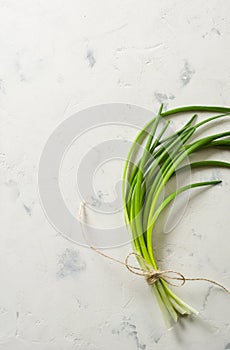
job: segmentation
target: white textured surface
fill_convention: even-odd
[[[0,49],[1,183],[0,306],[0,350],[66,350],[81,349],[85,350],[130,349],[198,349],[222,350],[230,348],[229,295],[204,283],[188,284],[177,292],[200,311],[199,317],[191,320],[184,320],[169,331],[165,327],[160,312],[148,288],[142,280],[87,250],[73,245],[58,235],[47,221],[40,205],[37,188],[37,174],[39,158],[46,140],[55,127],[74,110],[101,103],[118,102],[131,103],[155,110],[162,100],[168,107],[191,104],[211,104],[230,105],[230,71],[229,60],[230,24],[229,20],[230,2],[226,1],[142,1],[134,0],[109,1],[105,0],[95,1],[56,1],[0,0]],[[165,261],[189,275],[207,275],[229,285],[229,174],[225,169],[211,175],[220,176],[224,181],[223,186],[219,186],[200,196],[193,198],[179,227],[167,237]],[[128,246],[110,251],[111,255],[122,258],[130,250]],[[230,159],[225,151],[222,157]]]

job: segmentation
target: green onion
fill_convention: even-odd
[[[158,114],[143,128],[134,141],[128,154],[124,169],[123,178],[123,200],[126,225],[131,230],[134,251],[138,254],[142,256],[144,260],[156,270],[158,270],[158,266],[153,248],[152,239],[152,234],[157,220],[167,205],[181,193],[194,188],[219,184],[221,180],[192,183],[178,189],[163,199],[161,203],[158,203],[164,189],[170,179],[178,172],[182,172],[189,167],[191,168],[212,166],[230,168],[230,163],[221,161],[211,160],[203,160],[184,165],[183,162],[191,154],[206,148],[211,148],[215,147],[224,148],[230,147],[230,131],[220,133],[204,137],[190,143],[188,143],[192,136],[196,136],[196,131],[203,126],[215,120],[223,118],[230,115],[230,108],[226,107],[204,106],[186,106],[163,112],[162,113],[163,105],[161,105]],[[159,278],[151,287],[154,293],[165,318],[169,315],[175,322],[179,316],[198,312],[181,300],[171,289],[165,279]],[[189,120],[181,129],[167,137],[163,138],[165,132],[169,126],[170,120],[168,120],[160,130],[160,121],[167,117],[190,112],[193,114]],[[196,124],[198,112],[206,112],[214,115]],[[143,154],[138,158],[140,147],[143,147]],[[138,259],[140,265],[143,269],[142,259]]]

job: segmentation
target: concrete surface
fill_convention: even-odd
[[[118,0],[110,1],[48,0],[32,1],[0,0],[0,57],[1,181],[0,290],[0,350],[73,350],[154,349],[219,350],[230,349],[229,296],[217,288],[205,283],[189,283],[177,290],[178,294],[200,312],[198,317],[182,320],[170,330],[166,328],[160,312],[153,296],[143,280],[129,273],[120,266],[106,260],[87,249],[70,242],[57,233],[44,214],[38,194],[37,175],[40,157],[46,141],[56,127],[73,113],[92,105],[115,102],[137,105],[156,112],[160,102],[165,102],[165,108],[182,105],[195,104],[230,105],[230,24],[229,20],[230,2],[226,0],[195,1],[167,0],[157,1]],[[181,222],[166,236],[162,265],[173,267],[191,276],[203,275],[229,285],[229,173],[224,168],[195,173],[199,179],[221,177],[223,184],[191,198]],[[106,251],[111,255],[122,260],[130,250],[130,244]],[[97,197],[91,199],[97,208],[102,201],[102,190],[98,188]],[[215,124],[215,130],[226,130],[230,123]],[[214,153],[222,159],[230,160],[225,150],[221,155]],[[129,130],[124,135],[120,129],[121,137],[133,136],[134,132]],[[112,177],[115,168],[106,168],[108,176]],[[74,198],[70,198],[68,205],[74,202]]]

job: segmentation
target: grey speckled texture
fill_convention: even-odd
[[[195,73],[195,71],[191,66],[187,60],[186,60],[184,64],[184,66],[181,72],[180,78],[183,85],[184,86],[185,86],[190,83],[190,82],[192,78]]]
[[[193,1],[171,0],[158,1],[146,0],[55,1],[1,0],[0,5],[0,120],[0,168],[1,190],[0,198],[1,252],[0,274],[1,278],[0,301],[0,350],[166,350],[221,350],[230,349],[229,296],[219,289],[204,282],[188,283],[176,292],[199,311],[198,317],[184,318],[171,329],[167,330],[153,295],[144,281],[117,265],[80,246],[76,246],[63,238],[47,220],[40,202],[37,185],[38,164],[44,144],[57,125],[74,112],[96,104],[115,102],[138,105],[156,112],[161,102],[168,108],[182,105],[197,104],[230,105],[230,24],[229,20],[230,4],[228,0]],[[198,275],[213,278],[229,286],[229,201],[230,193],[229,172],[224,169],[194,171],[194,179],[198,181],[221,178],[223,182],[220,186],[193,193],[180,223],[169,234],[164,234],[165,220],[159,220],[153,240],[161,266],[178,270],[190,277]],[[116,163],[99,174],[102,181],[88,199],[96,211],[103,207],[103,203],[119,196],[116,186],[109,186],[108,180],[117,180]],[[76,194],[78,189],[71,187],[77,172],[68,166],[63,177],[63,195],[71,208],[73,215],[77,215]],[[116,138],[126,140],[135,136],[135,129],[120,128],[114,131]],[[121,260],[132,248],[128,245],[105,251]],[[90,138],[85,140],[85,147],[77,148],[72,160],[72,165],[95,140],[92,132]],[[229,121],[214,123],[214,132],[230,129]],[[181,211],[181,201],[175,209],[167,221],[170,228],[175,222],[176,214]],[[225,150],[220,156],[217,150],[215,158],[229,161],[229,153]],[[108,128],[97,135],[97,140],[111,136]],[[186,117],[173,119],[172,127],[181,126]],[[95,215],[96,220],[102,225],[109,221]]]
[[[86,57],[88,61],[90,68],[93,68],[96,63],[96,59],[95,58],[92,50],[88,49],[87,51],[87,55]]]
[[[64,278],[70,275],[74,276],[75,275],[82,271],[85,271],[86,267],[86,263],[81,259],[80,254],[78,250],[74,249],[67,248],[64,252],[59,258],[58,263],[59,268],[57,272],[57,277],[62,278]]]

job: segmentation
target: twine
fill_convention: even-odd
[[[184,285],[186,281],[205,281],[215,285],[221,288],[226,292],[230,294],[230,290],[223,285],[211,279],[202,277],[189,278],[185,277],[182,273],[174,270],[158,270],[160,269],[155,270],[143,257],[143,256],[136,252],[131,252],[126,256],[124,261],[117,259],[106,254],[92,245],[90,241],[87,239],[84,228],[82,220],[85,213],[85,203],[81,202],[78,215],[82,231],[83,236],[85,241],[91,249],[102,256],[115,262],[121,264],[127,268],[130,272],[136,275],[144,277],[147,283],[151,286],[161,279],[173,286],[180,287]],[[144,268],[132,265],[128,262],[131,256],[136,256],[136,258],[142,261]],[[180,282],[179,284],[173,283],[175,280]]]

